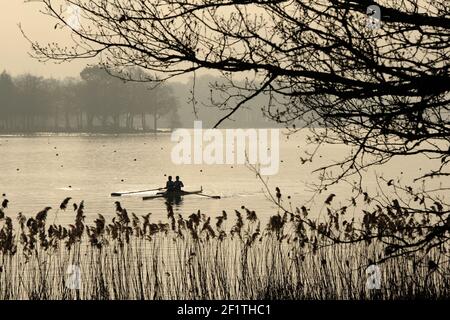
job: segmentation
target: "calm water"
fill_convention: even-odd
[[[197,190],[202,186],[205,194],[223,196],[219,201],[198,196],[186,196],[176,210],[186,216],[200,209],[203,213],[214,216],[220,214],[223,209],[232,212],[243,205],[256,211],[260,217],[265,218],[276,212],[276,207],[268,200],[263,191],[263,183],[244,165],[174,165],[171,160],[171,150],[174,143],[170,141],[170,134],[161,134],[156,137],[151,135],[88,135],[58,136],[54,135],[28,136],[0,136],[1,171],[0,178],[0,197],[4,192],[10,203],[7,213],[12,216],[22,211],[25,215],[33,215],[46,206],[52,206],[49,219],[53,219],[56,210],[64,197],[71,197],[77,202],[84,200],[88,222],[99,213],[111,218],[114,212],[114,202],[118,199],[127,210],[140,215],[152,212],[154,220],[164,220],[166,216],[164,201],[160,199],[142,201],[141,197],[132,197],[110,198],[110,192],[150,189],[163,186],[166,179],[165,175],[180,175],[185,185],[185,190]],[[307,149],[304,134],[296,134],[288,139],[282,135],[280,150],[280,169],[277,175],[269,177],[269,184],[272,190],[277,186],[281,188],[283,195],[290,195],[294,206],[299,206],[313,196],[304,183],[314,181],[315,176],[311,174],[312,170],[326,161],[334,161],[341,154],[348,152],[344,146],[330,146],[325,149],[313,164],[301,165],[299,159],[301,152]],[[382,169],[396,176],[405,170],[403,162],[397,161]],[[73,219],[74,214],[71,203],[68,211],[58,213],[58,222],[67,223]],[[323,196],[316,199],[317,210],[323,209]],[[337,201],[344,200],[349,197],[348,192],[341,195],[338,193]],[[418,167],[423,164],[419,160]]]

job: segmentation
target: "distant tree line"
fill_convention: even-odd
[[[80,79],[73,79],[69,78],[62,80],[48,79],[28,74],[13,77],[6,72],[0,73],[0,132],[7,132],[120,132],[151,131],[158,130],[158,119],[165,118],[167,126],[174,127],[180,126],[177,113],[178,102],[173,93],[172,89],[168,84],[150,88],[149,83],[139,82],[127,82],[111,75],[100,67],[94,66],[85,68],[80,74]],[[134,69],[129,71],[137,74],[140,70]]]

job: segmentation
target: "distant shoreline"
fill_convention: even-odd
[[[171,133],[177,129],[183,129],[192,130],[195,128],[183,126],[179,128],[164,128],[156,130],[125,130],[96,130],[92,131],[80,130],[81,131],[75,130],[33,131],[6,131],[0,130],[0,137],[3,136],[46,136],[50,135],[54,136],[61,135],[67,136],[68,135],[131,135],[160,134],[164,134]],[[245,130],[250,129],[279,129],[286,130],[286,128],[272,127],[269,126],[265,127],[255,126],[257,127],[228,127],[218,128],[219,130],[234,129],[241,129]],[[203,129],[209,129],[207,126]]]
[[[88,136],[93,135],[139,135],[152,134],[171,133],[173,129],[160,129],[156,130],[146,130],[148,131],[136,130],[112,131],[107,130],[91,131],[68,131],[64,130],[60,131],[38,131],[34,132],[18,131],[0,131],[0,137],[9,136],[57,136],[84,135]]]

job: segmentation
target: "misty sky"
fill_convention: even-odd
[[[0,17],[0,73],[4,70],[14,75],[25,73],[30,73],[50,77],[60,78],[68,76],[78,76],[81,69],[86,65],[86,61],[75,61],[70,63],[58,64],[51,62],[41,63],[29,56],[30,46],[28,42],[21,34],[18,24],[21,23],[22,27],[29,37],[44,43],[51,41],[56,41],[63,44],[70,43],[64,40],[66,37],[61,30],[53,30],[54,22],[48,17],[39,12],[42,5],[38,3],[25,3],[24,0],[1,0]]]
[[[29,73],[46,77],[60,78],[69,77],[78,77],[80,72],[88,63],[94,64],[96,60],[77,60],[60,64],[56,64],[50,61],[43,63],[29,56],[31,49],[29,42],[23,36],[18,25],[20,23],[22,28],[30,39],[38,41],[42,44],[50,42],[56,42],[62,45],[68,45],[72,44],[69,34],[65,31],[58,29],[54,29],[55,20],[39,12],[42,8],[42,4],[28,0],[1,0],[0,15],[0,74],[4,70],[15,76],[20,74]],[[186,75],[175,78],[175,81],[186,82],[192,76]],[[210,72],[200,71],[196,75],[209,74],[215,74]]]

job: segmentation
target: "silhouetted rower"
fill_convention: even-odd
[[[184,186],[183,182],[181,181],[179,176],[176,176],[176,181],[174,183],[174,191],[181,191]]]

